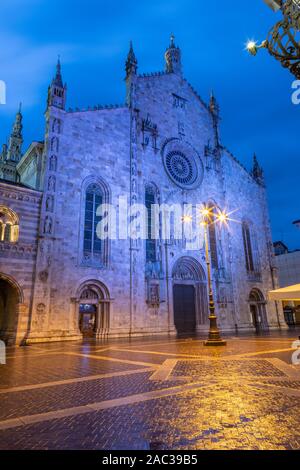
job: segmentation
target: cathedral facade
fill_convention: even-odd
[[[213,212],[226,210],[233,213],[236,221],[224,226],[210,224],[208,229],[213,290],[219,325],[223,331],[262,330],[284,326],[281,307],[274,302],[268,302],[268,291],[277,287],[277,283],[263,173],[255,157],[252,171],[247,171],[221,143],[219,133],[219,107],[214,96],[207,105],[183,76],[180,50],[172,38],[165,54],[166,67],[164,72],[140,75],[132,45],[126,61],[126,103],[121,106],[99,106],[82,110],[66,109],[67,89],[62,80],[60,62],[48,91],[45,134],[43,142],[32,142],[26,152],[22,154],[22,111],[18,111],[8,145],[3,146],[0,161],[0,336],[9,343],[23,344],[46,341],[79,340],[84,336],[109,337],[205,332],[208,328],[207,268],[203,243],[196,249],[191,247],[185,237],[176,239],[171,227],[169,237],[161,237],[161,212],[159,216],[158,237],[151,237],[152,209],[153,205],[197,207],[200,203]],[[112,206],[117,211],[125,199],[129,207],[142,204],[146,209],[147,237],[99,237],[97,229],[105,213],[99,214],[99,206]],[[118,221],[118,231],[137,216],[129,213],[128,217]]]

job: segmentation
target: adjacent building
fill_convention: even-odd
[[[279,284],[282,288],[295,285],[300,283],[300,250],[289,251],[288,247],[284,243],[280,241],[274,243],[274,247],[276,256],[276,263],[278,270],[278,274]],[[284,301],[283,304],[286,321],[291,325],[295,324],[300,325],[300,306],[297,301],[289,302]]]

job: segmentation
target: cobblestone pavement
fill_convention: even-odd
[[[158,338],[100,342],[80,342],[41,344],[23,348],[7,348],[7,365],[0,365],[0,449],[150,449],[155,450],[182,449],[300,449],[300,366],[292,365],[292,344],[298,337],[300,332],[293,331],[288,333],[273,333],[267,336],[255,336],[229,337],[225,348],[205,348],[201,338]]]

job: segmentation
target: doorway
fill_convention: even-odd
[[[96,329],[96,319],[97,309],[96,305],[90,304],[80,304],[79,311],[80,316],[79,319],[79,328],[84,338],[85,337],[93,337],[95,333]]]
[[[78,290],[76,305],[76,322],[78,321],[78,327],[84,338],[85,337],[101,338],[109,334],[110,324],[110,308],[111,302],[109,292],[105,285],[96,280],[91,280],[83,283]]]
[[[250,306],[250,311],[253,325],[255,329],[258,334],[261,332],[268,331],[269,328],[268,325],[266,309],[266,302],[263,295],[261,291],[257,289],[253,289],[250,294],[249,298]]]
[[[178,333],[192,333],[196,331],[196,319],[195,296],[195,287],[192,285],[185,285],[175,284],[173,289],[174,299],[174,322]]]
[[[253,325],[254,326],[257,333],[259,333],[261,330],[261,326],[260,319],[258,313],[257,306],[255,305],[250,305],[250,309],[252,317],[252,321]]]
[[[4,279],[0,278],[0,339],[8,343],[14,342],[16,336],[18,313],[19,297],[19,293],[16,287],[11,283]]]
[[[208,300],[206,284],[206,278],[204,270],[199,262],[193,258],[186,256],[178,259],[175,263],[172,270],[173,288],[173,313],[174,325],[178,333],[194,333],[201,330],[201,328],[206,329],[208,320]]]

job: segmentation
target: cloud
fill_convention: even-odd
[[[1,0],[1,10],[5,9],[12,10],[12,12],[15,7],[23,7],[27,9],[29,6],[36,5],[43,3],[44,0],[26,0],[26,5],[24,4],[24,0]]]
[[[14,109],[19,101],[23,101],[25,106],[29,107],[33,106],[39,102],[41,85],[48,83],[52,77],[51,72],[54,68],[58,53],[62,54],[66,62],[71,58],[72,46],[60,43],[54,44],[36,45],[32,44],[22,37],[6,34],[0,34],[0,53],[1,75],[0,79],[5,81],[7,89],[7,104],[5,108],[5,112],[9,112]]]
[[[25,107],[31,107],[40,103],[42,90],[46,96],[46,88],[53,76],[58,55],[62,56],[62,61],[63,65],[78,62],[78,70],[80,70],[80,63],[83,57],[87,60],[94,61],[106,60],[123,54],[123,47],[125,39],[120,34],[98,42],[83,44],[56,42],[58,43],[34,43],[21,36],[0,33],[0,79],[5,81],[7,89],[7,103],[4,112],[10,113],[22,101]]]

